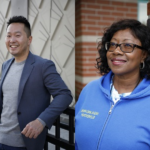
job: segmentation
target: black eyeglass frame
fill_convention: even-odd
[[[107,45],[106,47],[106,44],[111,43],[112,43],[114,42],[106,42],[105,44],[105,48],[107,52],[108,51],[113,52],[119,45],[120,50],[125,53],[132,53],[133,52],[135,47],[140,48],[138,49],[144,50],[144,48],[138,45],[131,43],[124,43],[118,44],[114,43],[115,46],[116,48],[112,51],[108,49],[106,49]],[[132,44],[133,46],[133,50],[130,52],[123,51],[121,47],[122,44]]]

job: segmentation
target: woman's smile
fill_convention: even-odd
[[[114,58],[112,59],[111,60],[111,61],[113,65],[118,65],[116,66],[121,65],[126,63],[126,60],[118,58]]]

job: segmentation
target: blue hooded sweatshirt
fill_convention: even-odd
[[[108,74],[96,80],[91,82],[83,89],[81,93],[78,101],[75,108],[75,114],[76,112],[75,121],[75,137],[76,141],[75,150],[150,150],[150,80],[144,78],[138,86],[134,89],[130,95],[125,97],[121,97],[119,101],[114,105],[114,104],[111,98],[110,88],[110,84],[113,73],[109,72]]]

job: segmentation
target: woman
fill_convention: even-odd
[[[81,93],[75,109],[76,111],[76,150],[150,150],[150,29],[136,20],[130,19],[126,19],[112,24],[105,32],[101,41],[98,46],[99,58],[97,58],[97,67],[103,76],[101,78],[91,82],[83,89]]]

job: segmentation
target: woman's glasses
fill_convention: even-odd
[[[136,47],[142,49],[144,49],[142,47],[135,44],[129,43],[125,43],[117,44],[113,42],[106,42],[105,45],[105,49],[108,51],[112,52],[119,46],[121,51],[125,53],[129,53],[133,52],[134,48]]]

